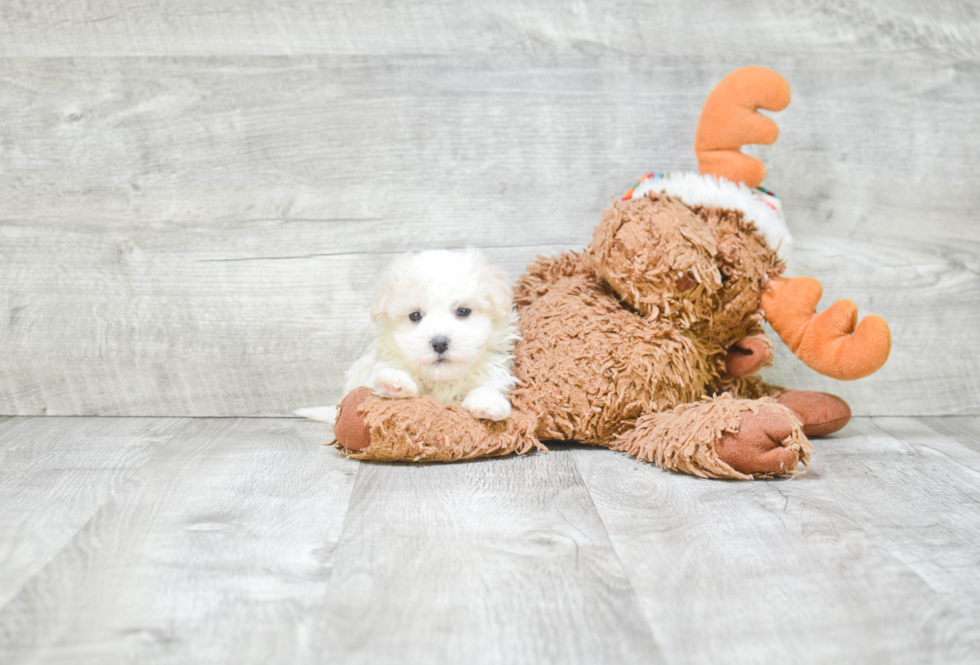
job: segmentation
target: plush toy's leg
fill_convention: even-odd
[[[812,448],[803,432],[800,423],[789,409],[768,398],[753,400],[737,399],[725,394],[696,403],[684,404],[666,412],[645,415],[638,419],[633,429],[615,438],[610,448],[624,451],[662,467],[703,477],[748,479],[796,472],[799,463],[807,464]]]
[[[793,390],[769,384],[757,376],[750,376],[742,378],[727,378],[711,389],[713,394],[728,392],[737,397],[745,399],[755,399],[763,397],[773,397],[778,403],[788,407],[802,423],[804,433],[809,437],[826,435],[840,430],[848,423],[851,416],[851,409],[843,399],[831,394],[812,391]]]
[[[442,403],[430,397],[420,397],[408,399],[386,399],[375,396],[366,387],[350,392],[339,405],[335,434],[338,447],[354,458],[387,461],[445,462],[480,457],[505,455],[512,452],[525,453],[535,448],[547,450],[535,437],[536,417],[516,409],[508,420],[498,422],[478,420],[459,405]]]
[[[808,436],[823,436],[840,430],[849,422],[851,415],[850,407],[844,400],[834,395],[820,392],[797,390],[787,390],[776,398],[776,401],[790,409],[802,423],[804,433]]]
[[[354,390],[346,396],[337,407],[337,412],[334,430],[336,441],[339,447],[350,453],[357,453],[370,445],[370,430],[363,415],[359,409],[371,394],[370,388],[363,387]]]

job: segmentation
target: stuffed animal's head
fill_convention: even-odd
[[[715,261],[721,274],[722,286],[715,295],[715,309],[700,328],[701,335],[726,348],[749,334],[750,329],[763,319],[763,313],[760,306],[761,297],[770,280],[783,273],[787,266],[752,221],[748,220],[742,211],[713,206],[696,206],[692,209],[710,229],[715,239],[716,246]]]
[[[738,209],[704,205],[691,206],[660,191],[648,190],[643,194],[616,202],[605,211],[589,248],[599,274],[625,304],[646,317],[655,317],[693,331],[705,340],[727,346],[745,336],[751,327],[761,319],[760,299],[769,279],[780,274],[785,266],[754,224]]]
[[[856,379],[878,370],[888,357],[891,341],[889,328],[881,317],[870,316],[858,323],[857,306],[843,299],[817,315],[816,311],[823,287],[813,278],[779,279],[791,256],[792,240],[782,216],[778,198],[759,187],[767,172],[761,162],[740,152],[743,144],[773,144],[779,130],[773,120],[758,113],[758,108],[780,112],[790,103],[790,85],[777,73],[761,67],[745,67],[726,76],[706,98],[695,135],[695,149],[701,174],[647,175],[621,200],[606,210],[589,248],[601,276],[626,304],[643,315],[665,319],[725,347],[738,340],[764,316],[786,344],[810,367],[833,378]]]
[[[890,347],[890,332],[882,318],[871,315],[858,324],[857,309],[853,302],[840,300],[825,312],[814,313],[823,289],[817,281],[809,278],[781,279],[792,241],[772,194],[709,175],[686,174],[650,179],[605,210],[589,249],[599,274],[624,304],[646,317],[653,317],[690,331],[702,339],[726,348],[742,338],[764,317],[799,358],[813,369],[838,379],[853,379],[868,375],[884,365]]]
[[[722,277],[716,262],[717,244],[712,229],[686,205],[669,197],[652,194],[617,202],[605,210],[589,247],[599,274],[625,304],[645,317],[671,321],[683,328],[688,328],[705,319],[716,309],[718,292],[722,289]]]

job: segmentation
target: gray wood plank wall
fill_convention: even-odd
[[[584,246],[603,206],[648,171],[695,169],[692,136],[702,98],[725,73],[747,63],[773,67],[793,85],[794,103],[778,117],[782,138],[772,147],[754,149],[770,167],[766,185],[780,194],[797,240],[799,272],[822,279],[827,301],[844,296],[891,321],[895,345],[889,365],[869,379],[845,384],[818,376],[782,350],[770,379],[793,387],[835,391],[863,415],[980,415],[980,192],[975,173],[980,150],[980,10],[969,0],[930,4],[849,0],[642,2],[292,2],[138,3],[124,0],[60,3],[45,1],[0,4],[0,414],[267,416],[338,399],[341,373],[365,345],[373,278],[393,252],[430,247],[483,246],[516,277],[534,255]]]

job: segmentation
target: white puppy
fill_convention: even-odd
[[[344,394],[364,385],[383,398],[409,398],[418,395],[430,395],[446,403],[459,403],[477,418],[497,421],[507,419],[512,411],[507,392],[517,383],[511,371],[513,345],[518,338],[517,316],[512,303],[512,291],[503,271],[488,264],[482,253],[474,248],[460,251],[428,250],[401,256],[392,263],[381,280],[372,313],[376,334],[368,350],[345,374]],[[334,407],[298,409],[297,414],[311,419],[334,422]]]

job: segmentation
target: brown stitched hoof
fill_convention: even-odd
[[[804,432],[808,437],[826,435],[840,430],[849,422],[851,415],[850,407],[843,399],[831,394],[813,391],[789,390],[776,398],[776,401],[790,409],[802,423]]]
[[[715,446],[718,457],[738,472],[746,474],[779,474],[789,472],[797,465],[798,459],[795,450],[783,447],[782,441],[790,437],[793,431],[793,420],[784,413],[771,408],[762,407],[757,414],[747,410],[742,414],[739,432],[723,434],[716,442]]]
[[[742,378],[754,374],[765,365],[771,354],[771,350],[764,340],[757,337],[748,337],[737,342],[730,347],[726,355],[725,362],[728,373],[737,378]]]
[[[363,414],[359,413],[359,408],[371,394],[370,388],[362,387],[354,390],[345,397],[338,406],[337,420],[333,431],[340,446],[351,452],[357,452],[367,448],[370,443],[370,429],[366,423]]]

